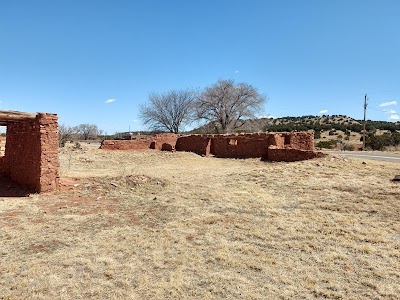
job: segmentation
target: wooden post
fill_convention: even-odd
[[[367,94],[365,94],[364,103],[364,114],[363,131],[363,151],[365,151],[366,139],[366,116],[367,100]]]

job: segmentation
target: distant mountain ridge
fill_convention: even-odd
[[[354,119],[344,115],[327,115],[317,116],[307,115],[309,116],[295,117],[267,118],[262,118],[243,120],[242,119],[240,127],[235,130],[235,132],[266,132],[264,131],[274,132],[314,130],[316,131],[336,129],[336,130],[361,132],[363,121]],[[400,122],[392,123],[394,122],[368,120],[366,128],[369,131],[373,131],[377,129],[384,130],[388,130],[392,132],[396,131],[400,131]],[[209,123],[191,131],[191,133],[218,133],[218,125],[214,123]]]

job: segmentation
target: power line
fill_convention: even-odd
[[[386,111],[378,109],[371,107],[368,108],[371,109],[382,112],[386,113],[389,111]]]

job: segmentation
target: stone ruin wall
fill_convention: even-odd
[[[211,136],[207,135],[188,135],[190,136],[185,136],[179,137],[176,143],[176,151],[182,151],[191,152],[195,153],[199,155],[209,156],[210,155],[211,145]]]
[[[280,161],[291,162],[311,159],[324,156],[325,155],[321,152],[316,152],[312,150],[306,150],[290,148],[286,147],[282,148],[274,146],[269,146],[267,152],[268,150],[267,159],[273,161]]]
[[[312,131],[306,131],[308,132],[304,132],[284,133],[282,134],[285,141],[284,146],[289,145],[289,146],[294,149],[307,150],[315,151],[314,140],[314,132]]]
[[[154,141],[153,137],[138,137],[137,139],[127,140],[104,140],[101,145],[99,149],[112,150],[131,150],[142,151],[150,149],[150,144]]]
[[[38,113],[35,119],[16,122],[11,122],[7,125],[5,155],[0,159],[0,171],[14,181],[20,184],[36,190],[38,192],[44,192],[53,190],[58,187],[59,175],[58,144],[58,116],[53,114]]]
[[[230,158],[261,158],[266,160],[289,161],[303,160],[313,158],[318,156],[314,150],[314,134],[311,130],[307,132],[279,133],[256,133],[236,134],[194,135],[180,136],[172,134],[161,134],[152,136],[147,138],[146,143],[140,140],[116,141],[103,141],[101,149],[138,150],[156,149],[159,150],[192,152],[201,155],[207,156],[211,154],[217,157]]]
[[[288,160],[293,161],[293,157],[297,157],[297,160],[309,159],[314,151],[314,132],[295,132],[293,133],[258,133],[244,134],[222,135],[193,135],[180,137],[177,142],[176,147],[176,151],[181,151],[194,152],[203,155],[207,155],[211,154],[217,157],[228,158],[256,158],[260,157],[266,160],[275,160],[276,157],[285,162],[284,156],[282,160],[282,154],[285,153],[288,155]],[[278,155],[270,155],[269,147],[276,149],[286,149]],[[310,151],[304,154],[304,159],[301,155],[302,151]]]
[[[170,145],[172,146],[172,150],[174,150],[178,139],[179,135],[173,134],[158,134],[154,136],[154,140],[150,146],[150,149],[163,150],[167,150],[167,146],[165,145]]]
[[[273,145],[281,144],[282,140],[281,136],[276,134],[266,133],[256,133],[252,134],[226,135],[217,135],[212,138],[211,149],[211,153],[218,157],[231,158],[258,158],[256,157],[266,158],[268,146]]]
[[[111,150],[127,150],[144,151],[149,149],[164,150],[163,147],[165,148],[167,144],[175,146],[176,142],[178,138],[178,135],[172,134],[158,134],[150,136],[132,136],[130,140],[103,140],[100,149]]]

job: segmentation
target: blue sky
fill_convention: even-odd
[[[74,125],[93,122],[109,133],[145,129],[138,118],[139,105],[147,101],[149,93],[188,88],[202,89],[221,79],[231,79],[252,84],[270,98],[262,114],[276,117],[327,114],[342,114],[362,119],[364,93],[369,95],[369,109],[367,115],[368,119],[398,121],[400,109],[400,0],[331,0],[221,1],[135,1],[69,0],[37,1],[0,0],[0,109],[18,110],[32,112],[40,111],[57,113],[61,124]]]

